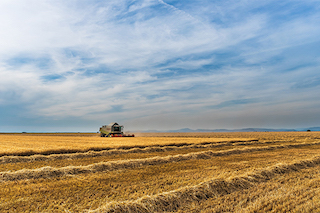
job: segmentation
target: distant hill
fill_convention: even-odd
[[[320,127],[309,127],[311,128],[306,128],[298,129],[298,131],[305,131],[309,130],[312,131],[320,131]]]
[[[184,129],[173,130],[167,131],[170,132],[273,132],[290,131],[298,131],[294,129],[277,129],[259,128],[251,128],[233,129],[197,129],[195,130],[187,128],[182,128]],[[315,130],[310,130],[313,131],[317,131]]]
[[[320,131],[320,127],[312,127],[308,128],[290,129],[280,129],[260,128],[251,128],[233,129],[196,129],[184,128],[175,130],[161,131],[154,130],[142,131],[145,132],[187,132],[286,132],[305,131],[309,130],[312,131]]]

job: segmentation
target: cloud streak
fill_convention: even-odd
[[[32,1],[2,1],[0,19],[0,106],[2,118],[0,122],[0,131],[95,131],[100,125],[114,121],[122,122],[131,130],[183,128],[209,128],[280,127],[291,128],[318,125],[315,114],[319,114],[319,94],[320,43],[319,8],[317,1],[266,1],[262,2],[250,1],[227,1],[215,2],[204,0],[198,2],[190,1],[157,0],[117,1]],[[293,118],[301,122],[292,122]],[[309,113],[304,109],[310,109]],[[288,111],[292,113],[290,118]]]

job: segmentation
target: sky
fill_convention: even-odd
[[[320,126],[320,0],[314,0],[147,0],[11,0],[0,0],[0,132],[97,132],[100,126],[114,122],[124,125],[126,131],[167,130],[184,128],[199,129],[229,129],[255,127],[260,128],[298,128]]]

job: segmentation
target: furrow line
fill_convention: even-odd
[[[261,142],[255,141],[251,142],[245,141],[231,141],[229,142],[209,142],[198,144],[184,144],[180,146],[172,146],[174,145],[162,146],[138,147],[127,149],[120,148],[98,151],[91,151],[74,153],[70,153],[54,154],[46,155],[38,154],[26,156],[4,156],[0,157],[0,164],[15,163],[25,162],[44,161],[58,160],[69,159],[78,159],[92,157],[96,157],[116,155],[124,154],[139,153],[145,153],[162,152],[182,150],[189,149],[214,148],[229,146],[259,145],[265,144],[278,143],[276,142]]]
[[[269,181],[275,176],[298,171],[307,168],[317,166],[320,164],[320,156],[316,156],[311,159],[303,160],[288,164],[280,164],[260,170],[255,171],[242,176],[226,179],[214,179],[206,181],[194,186],[188,187],[184,187],[172,191],[150,196],[145,196],[136,200],[117,202],[110,202],[103,206],[95,210],[88,210],[89,213],[118,213],[123,212],[140,213],[159,212],[174,211],[178,209],[178,208],[191,202],[205,200],[212,197],[221,196],[237,191],[247,189],[256,185],[257,183]]]
[[[0,172],[0,182],[9,181],[22,180],[27,179],[50,178],[59,177],[68,175],[72,175],[88,173],[106,172],[111,171],[123,169],[132,169],[146,166],[163,164],[177,162],[185,161],[195,159],[209,159],[216,156],[226,156],[234,154],[238,154],[247,153],[258,151],[269,151],[279,149],[292,148],[296,148],[305,146],[316,145],[320,144],[320,142],[315,143],[283,145],[273,146],[238,149],[233,149],[215,152],[211,151],[196,152],[185,154],[174,155],[170,155],[163,157],[156,157],[141,159],[120,160],[116,161],[101,162],[84,166],[71,166],[56,168],[50,166],[34,169],[24,169],[16,171],[11,172],[11,171]]]
[[[226,143],[237,143],[254,142],[259,140],[246,140],[242,141],[236,140],[238,141],[227,141],[213,142],[191,143],[170,143],[162,145],[158,144],[152,145],[142,145],[124,146],[120,146],[116,148],[114,147],[92,147],[85,149],[56,149],[40,151],[36,151],[30,150],[17,152],[11,153],[13,152],[4,152],[0,153],[0,157],[5,156],[22,156],[43,155],[63,154],[84,153],[92,151],[97,151],[118,150],[127,150],[139,148],[141,149],[148,148],[152,148],[173,147],[180,147],[196,145],[204,145]]]

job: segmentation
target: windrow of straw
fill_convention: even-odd
[[[130,145],[118,146],[117,148],[113,147],[90,147],[82,149],[74,148],[67,148],[51,149],[47,149],[40,151],[29,150],[9,152],[0,152],[0,157],[5,156],[24,156],[43,155],[66,154],[82,153],[91,152],[89,151],[95,152],[113,150],[125,150],[134,149],[155,148],[178,147],[184,147],[189,148],[193,146],[202,145],[208,145],[212,144],[216,145],[221,144],[233,145],[231,144],[250,145],[253,141],[253,145],[255,143],[261,144],[259,143],[277,143],[277,141],[263,142],[258,142],[258,140],[234,140],[229,141],[220,141],[196,143],[167,143],[162,145],[158,144],[148,145]]]
[[[0,152],[0,157],[5,156],[23,156],[44,155],[63,154],[84,153],[92,151],[95,152],[113,150],[125,150],[136,149],[153,148],[184,147],[191,148],[189,147],[200,145],[200,146],[205,145],[221,145],[226,144],[230,145],[240,143],[238,144],[245,145],[250,145],[250,143],[254,142],[254,143],[258,141],[259,140],[233,140],[229,141],[221,141],[217,142],[217,141],[212,142],[188,143],[168,143],[160,145],[161,144],[145,145],[127,145],[115,147],[89,147],[84,149],[72,148],[47,149],[40,151],[28,150],[12,152]],[[277,142],[270,142],[261,142],[264,143],[278,143]]]
[[[228,142],[209,142],[198,144],[182,144],[176,145],[154,146],[143,147],[123,148],[119,148],[97,151],[92,151],[72,153],[52,154],[48,155],[44,155],[38,154],[26,156],[4,156],[0,157],[0,164],[13,163],[27,162],[42,161],[59,160],[66,159],[78,159],[92,157],[108,156],[115,155],[135,153],[144,153],[161,152],[174,151],[188,149],[216,148],[228,146],[256,145],[265,144],[278,143],[276,142],[272,142],[266,141],[268,142],[248,141],[232,141]]]
[[[175,190],[151,196],[145,196],[136,200],[117,202],[110,202],[103,206],[95,210],[89,210],[88,213],[118,213],[122,212],[141,213],[156,212],[175,211],[181,206],[189,204],[190,202],[199,201],[214,197],[221,196],[240,190],[246,189],[253,186],[258,183],[267,181],[278,175],[295,172],[305,168],[316,166],[320,164],[320,157],[318,156],[311,159],[296,162],[289,164],[279,164],[265,169],[252,172],[242,176],[230,178],[225,180],[221,179],[213,179],[191,187],[185,187]]]
[[[295,148],[300,147],[320,144],[320,141],[315,143],[295,144],[288,145],[284,145],[261,147],[238,149],[233,149],[215,152],[211,151],[196,152],[185,154],[174,155],[170,155],[163,157],[156,157],[141,159],[120,160],[116,161],[103,162],[92,164],[85,166],[71,166],[58,168],[50,167],[44,167],[36,169],[24,169],[12,172],[8,171],[4,172],[0,172],[0,181],[11,181],[27,179],[50,178],[68,175],[73,175],[87,173],[105,172],[123,169],[131,169],[146,166],[163,164],[183,161],[195,159],[209,159],[216,156],[226,156],[234,154],[238,154],[247,153],[258,151],[267,151],[279,149],[290,148]]]

